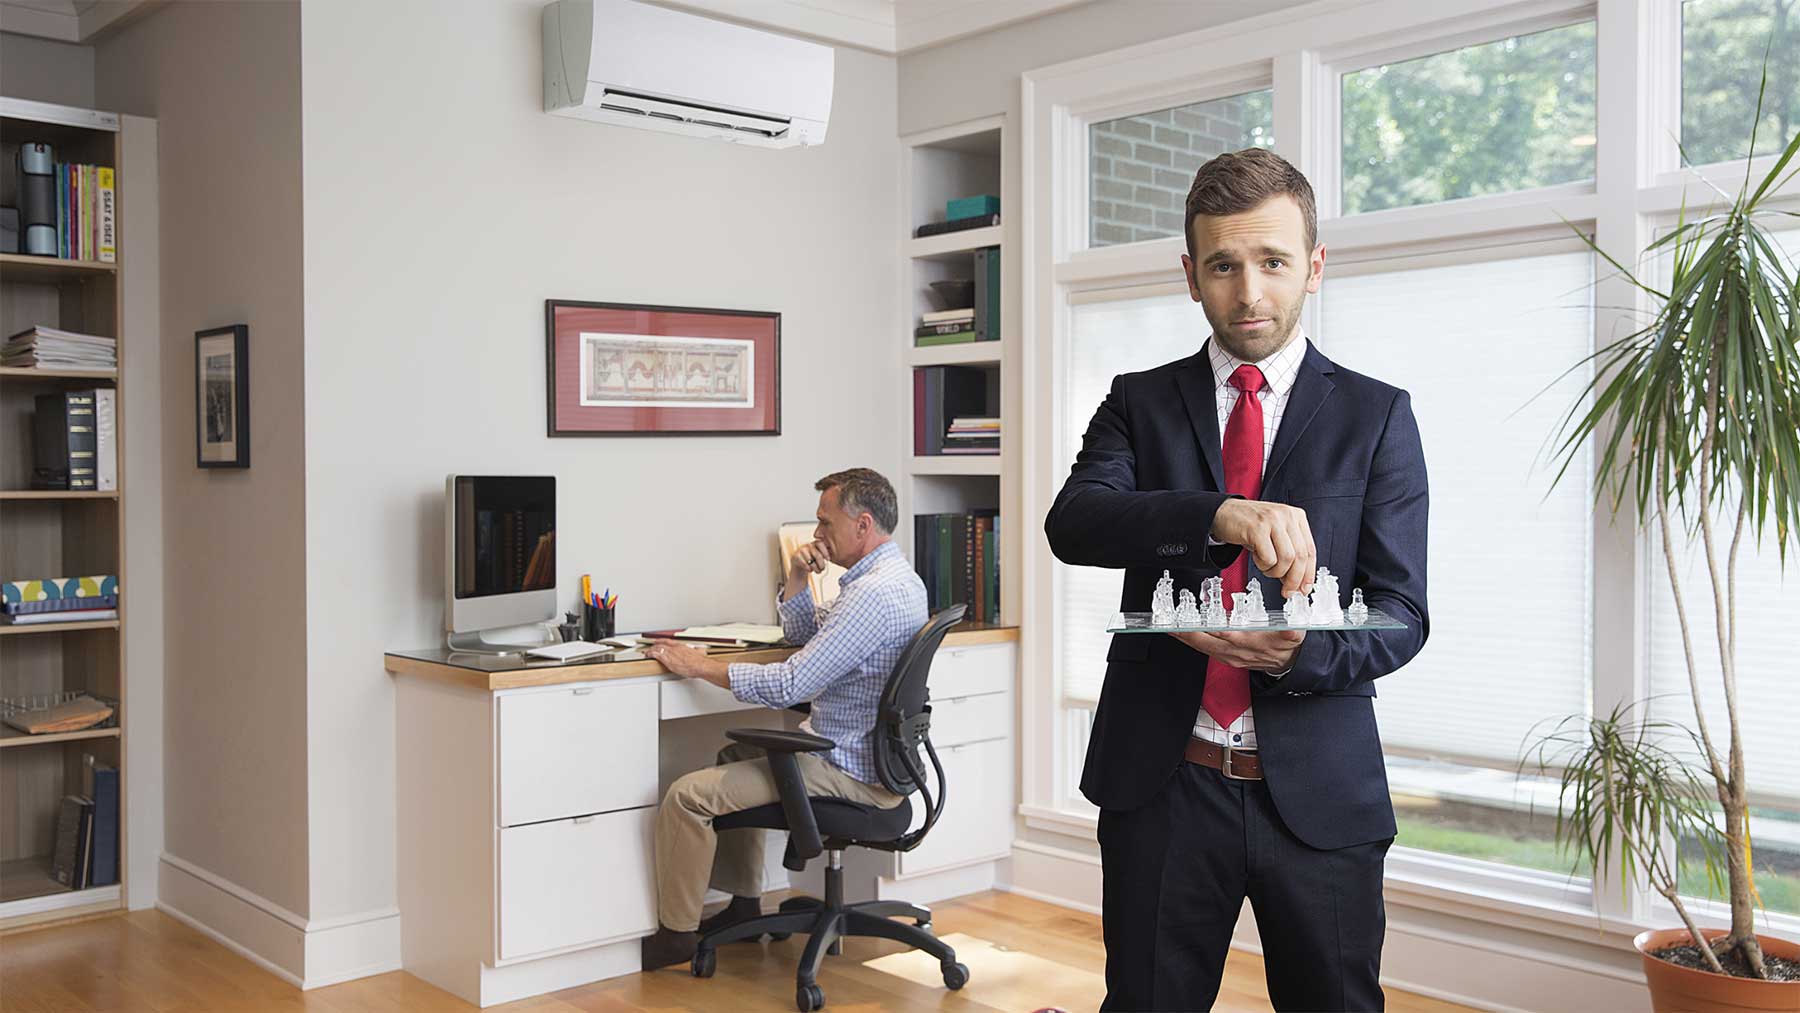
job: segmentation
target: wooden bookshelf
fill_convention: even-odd
[[[107,263],[0,253],[0,337],[38,325],[117,338],[119,367],[112,370],[0,369],[0,505],[0,573],[11,579],[117,574],[123,595],[131,586],[124,565],[126,441],[124,363],[128,360],[120,282],[128,269],[121,242],[133,229],[130,203],[119,193],[114,207],[119,262]],[[117,701],[113,726],[37,737],[0,725],[0,930],[117,908],[125,891],[127,802],[131,772],[123,762],[129,725],[122,620],[0,626],[0,696],[25,698],[80,691]],[[33,451],[30,426],[36,395],[91,387],[117,390],[115,422],[118,489],[105,491],[51,491],[30,489]],[[62,796],[82,793],[85,758],[120,769],[120,883],[73,892],[48,875],[56,815]],[[0,173],[7,176],[6,192],[17,192],[17,148],[26,141],[52,144],[57,161],[114,166],[121,188],[132,168],[124,163],[118,115],[0,97]]]

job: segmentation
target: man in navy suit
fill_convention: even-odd
[[[1191,357],[1116,379],[1085,433],[1083,447],[1045,522],[1049,544],[1065,564],[1125,569],[1121,610],[1145,612],[1165,568],[1182,589],[1222,575],[1228,595],[1257,580],[1274,615],[1288,594],[1310,592],[1317,565],[1338,574],[1344,603],[1360,587],[1366,602],[1407,624],[1404,630],[1329,632],[1264,631],[1114,636],[1080,787],[1100,812],[1108,1010],[1204,1010],[1216,997],[1231,933],[1246,897],[1252,905],[1263,945],[1269,993],[1278,1010],[1370,1010],[1384,1007],[1378,976],[1384,927],[1383,860],[1396,832],[1372,704],[1374,681],[1414,658],[1426,639],[1427,477],[1408,393],[1336,365],[1311,345],[1298,323],[1304,299],[1319,290],[1325,261],[1310,184],[1289,163],[1269,151],[1251,149],[1219,156],[1199,169],[1186,202],[1187,254],[1181,258],[1190,291],[1211,325],[1210,339]]]

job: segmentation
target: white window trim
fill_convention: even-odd
[[[1568,239],[1567,221],[1591,228],[1599,245],[1627,264],[1647,242],[1650,216],[1704,206],[1717,195],[1678,164],[1679,62],[1666,57],[1679,42],[1679,7],[1667,0],[1519,0],[1441,0],[1426,8],[1397,0],[1321,0],[1311,4],[1030,72],[1022,76],[1023,236],[1022,511],[1027,518],[1043,518],[1064,476],[1055,473],[1055,441],[1061,437],[1061,349],[1068,333],[1068,293],[1122,285],[1179,283],[1180,237],[1087,250],[1086,117],[1110,118],[1182,104],[1185,97],[1230,94],[1272,77],[1275,148],[1307,174],[1321,198],[1321,232],[1337,268],[1414,256],[1467,257],[1468,251]],[[1336,217],[1339,76],[1347,70],[1572,23],[1591,16],[1597,20],[1596,167],[1595,181],[1423,207]],[[1649,600],[1634,516],[1596,510],[1593,533],[1593,672],[1589,690],[1595,712],[1647,692],[1647,663],[1642,637]],[[1092,840],[1094,816],[1074,803],[1073,765],[1057,755],[1063,689],[1055,678],[1026,682],[1022,813],[1028,825]],[[1051,671],[1056,570],[1046,544],[1030,538],[1022,563],[1022,671]],[[1623,930],[1670,921],[1647,886],[1603,878],[1594,883],[1591,909],[1576,909],[1587,926],[1598,920]],[[1431,856],[1431,887],[1465,900],[1498,889],[1496,902],[1535,912],[1543,905],[1517,900],[1513,870],[1499,875],[1453,857]],[[1596,346],[1626,332],[1645,302],[1635,288],[1596,269]],[[1698,174],[1732,191],[1746,168],[1742,162],[1700,167]],[[1417,885],[1407,849],[1395,849],[1404,858],[1388,876],[1395,886]],[[1775,201],[1800,205],[1800,182],[1789,182]],[[1800,920],[1778,915],[1769,920],[1791,934]],[[1772,155],[1750,161],[1752,174],[1766,173]],[[1317,331],[1316,299],[1304,324]],[[1396,36],[1415,40],[1400,50],[1389,44]],[[1194,66],[1225,69],[1196,77]]]

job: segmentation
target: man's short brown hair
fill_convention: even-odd
[[[1254,147],[1219,155],[1202,165],[1196,173],[1185,203],[1184,233],[1190,258],[1196,258],[1192,226],[1196,215],[1221,216],[1248,212],[1274,197],[1285,194],[1293,198],[1299,206],[1303,218],[1307,247],[1303,254],[1308,256],[1317,245],[1317,220],[1314,193],[1305,176],[1290,163],[1272,151]]]
[[[894,488],[886,478],[876,471],[866,468],[852,468],[825,476],[815,483],[815,490],[822,492],[834,488],[840,489],[840,506],[852,519],[865,511],[871,515],[878,529],[884,534],[892,534],[897,523],[897,498]]]

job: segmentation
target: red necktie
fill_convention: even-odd
[[[1261,489],[1264,441],[1263,410],[1256,393],[1264,386],[1265,378],[1256,366],[1246,364],[1238,367],[1227,381],[1241,392],[1229,417],[1222,442],[1226,492],[1250,499],[1258,499]],[[1248,671],[1209,658],[1202,700],[1203,708],[1223,730],[1228,727],[1250,707]],[[1222,574],[1225,597],[1247,589],[1248,550],[1244,550]]]

